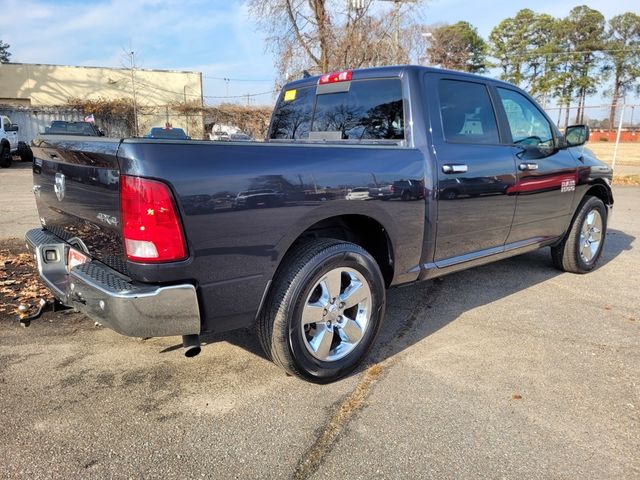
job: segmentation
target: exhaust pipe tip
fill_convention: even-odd
[[[199,335],[185,335],[182,337],[183,341],[183,345],[185,349],[184,353],[186,358],[191,358],[197,356],[201,351],[201,346],[200,342]]]

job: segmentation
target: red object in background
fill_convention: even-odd
[[[590,134],[590,142],[593,143],[602,141],[607,142],[615,142],[617,135],[617,130],[609,131],[611,130],[600,131],[596,130],[592,130]],[[621,131],[620,142],[640,142],[640,132],[636,131]]]

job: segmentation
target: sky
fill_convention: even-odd
[[[212,104],[222,101],[221,97],[232,96],[231,101],[247,101],[242,95],[269,92],[273,89],[275,76],[273,57],[267,48],[265,36],[252,21],[245,2],[214,0],[0,0],[0,12],[11,12],[11,22],[3,21],[0,30],[0,39],[11,44],[12,62],[94,66],[129,67],[127,52],[135,51],[137,66],[143,68],[198,71],[203,73],[205,101]],[[558,16],[565,16],[576,5],[585,4],[602,12],[607,19],[616,14],[634,10],[634,0],[594,0],[575,3],[555,0],[537,0],[534,7],[528,2],[497,0],[427,0],[415,13],[424,24],[466,20],[478,28],[480,34],[486,38],[493,27],[522,8],[528,8]],[[272,93],[252,97],[252,104],[271,104],[274,98]]]

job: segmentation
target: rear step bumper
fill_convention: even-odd
[[[103,325],[123,335],[145,337],[200,334],[201,326],[198,302],[195,287],[190,284],[159,286],[135,282],[96,260],[74,267],[67,273],[67,253],[70,246],[57,236],[46,230],[34,229],[26,233],[27,246],[35,256],[42,281],[63,304],[76,308]]]

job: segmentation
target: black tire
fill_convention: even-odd
[[[21,161],[26,162],[32,163],[34,158],[33,152],[30,147],[26,146],[21,152],[20,150],[20,155]]]
[[[3,145],[0,149],[0,168],[8,168],[11,166],[12,162],[12,156],[11,156],[9,147],[7,145]]]
[[[385,286],[383,277],[377,263],[367,251],[355,244],[331,239],[314,238],[303,240],[287,255],[277,273],[256,325],[257,334],[262,347],[269,359],[290,374],[315,383],[329,383],[346,375],[357,367],[370,349],[382,322],[385,305]],[[308,300],[326,274],[340,268],[354,269],[366,282],[371,294],[370,317],[360,340],[346,356],[330,361],[322,361],[310,353],[307,341],[307,331],[302,325],[302,312]],[[335,332],[337,342],[341,342],[337,326]],[[323,325],[325,316],[317,325]]]
[[[554,266],[558,269],[562,271],[581,274],[589,272],[595,268],[602,253],[606,237],[607,223],[607,209],[603,202],[599,198],[591,196],[586,196],[580,205],[567,234],[561,243],[551,248],[551,253]],[[592,257],[588,259],[581,252],[582,248],[584,244],[581,240],[581,234],[584,227],[590,232],[587,220],[591,212],[595,212],[600,216],[601,222],[601,226],[599,234],[599,242],[594,253],[588,252]],[[584,240],[591,238],[593,234],[591,233],[582,239]]]
[[[411,196],[409,192],[408,191],[404,191],[401,196],[401,199],[404,201],[409,201],[411,198]]]

